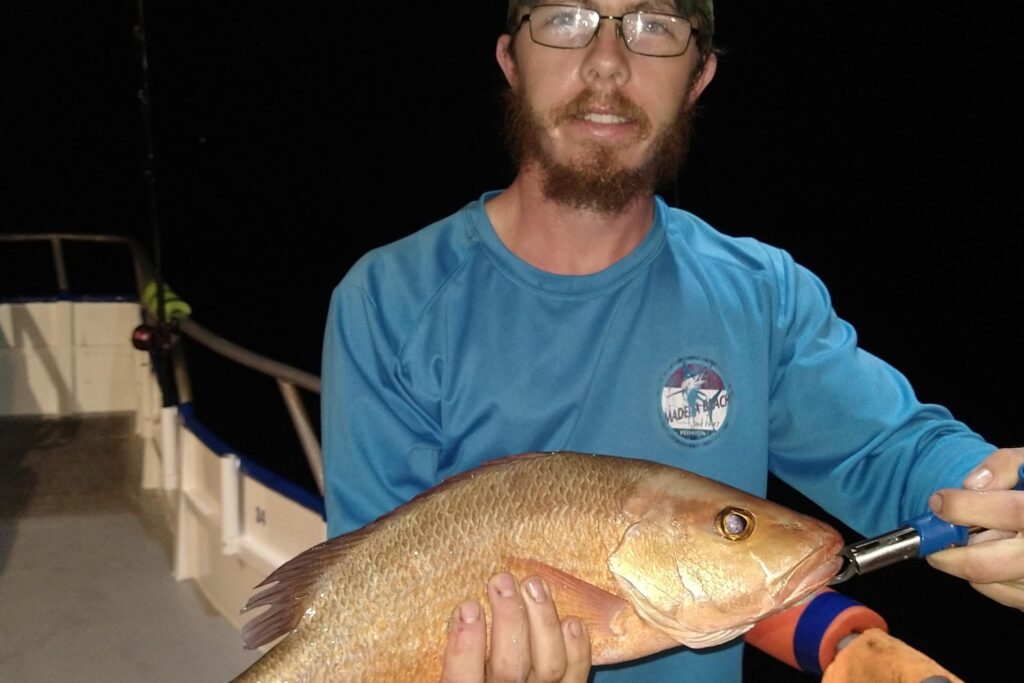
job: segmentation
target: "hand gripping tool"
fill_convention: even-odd
[[[966,545],[971,535],[983,531],[983,527],[971,527],[959,526],[942,520],[933,513],[928,513],[907,521],[898,529],[875,537],[848,544],[839,553],[846,560],[844,568],[828,584],[835,585],[845,582],[856,575],[865,574],[904,560],[924,557],[947,548]],[[1013,490],[1024,490],[1024,465],[1020,466],[1018,473],[1018,482]]]

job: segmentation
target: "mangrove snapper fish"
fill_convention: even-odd
[[[245,647],[254,648],[288,634],[234,681],[433,682],[439,678],[450,613],[465,599],[479,600],[490,620],[484,585],[492,575],[506,570],[520,578],[536,573],[545,579],[560,615],[581,617],[589,633],[594,665],[626,661],[682,644],[694,648],[711,647],[742,635],[759,620],[784,609],[823,586],[840,568],[842,539],[834,529],[812,518],[696,474],[648,461],[564,452],[520,455],[496,460],[444,482],[365,527],[314,546],[276,569],[259,587],[274,584],[252,597],[243,609],[270,606],[242,629]]]

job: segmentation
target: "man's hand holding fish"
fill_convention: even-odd
[[[480,605],[472,600],[459,605],[451,616],[441,683],[474,683],[512,681],[555,683],[584,683],[589,675],[591,655],[589,640],[583,622],[575,616],[560,620],[547,587],[540,576],[529,577],[519,585],[511,574],[501,572],[488,582],[487,595],[494,621],[492,627],[492,647],[489,659],[487,655],[487,626]]]

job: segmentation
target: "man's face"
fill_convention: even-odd
[[[691,132],[693,103],[714,71],[713,56],[695,80],[694,70],[700,58],[693,39],[685,54],[677,57],[650,57],[630,53],[617,33],[617,22],[605,20],[591,44],[581,49],[557,49],[533,43],[526,25],[515,37],[499,40],[498,57],[511,86],[507,104],[507,131],[520,164],[535,164],[542,171],[545,193],[551,198],[567,205],[616,214],[639,196],[651,193],[657,185],[672,178],[685,156]],[[619,15],[635,7],[624,0],[611,0],[597,5],[602,14]],[[674,3],[647,5],[645,9],[674,13]],[[506,51],[503,61],[503,47],[513,46],[514,55]]]

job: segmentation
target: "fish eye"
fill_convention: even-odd
[[[717,533],[726,539],[732,541],[739,541],[748,538],[753,532],[755,525],[754,515],[749,511],[738,507],[730,506],[725,508],[718,514],[715,524]]]

